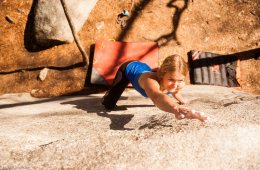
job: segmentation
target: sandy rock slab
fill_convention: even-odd
[[[161,111],[155,107],[149,99],[144,98],[131,89],[125,91],[119,101],[117,110],[107,112],[100,103],[103,93],[90,95],[66,96],[54,98],[46,98],[36,99],[25,93],[0,95],[0,169],[208,169],[260,169],[260,96],[246,93],[223,87],[211,86],[186,86],[181,93],[189,102],[186,107],[206,112],[209,118],[205,124],[195,120],[176,120],[173,115]]]

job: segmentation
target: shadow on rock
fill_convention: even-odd
[[[101,104],[101,98],[93,97],[94,98],[83,99],[66,102],[60,103],[63,104],[68,104],[75,105],[75,108],[83,110],[88,112],[89,113],[95,113],[99,116],[108,118],[111,120],[110,129],[115,130],[134,130],[132,129],[123,127],[128,123],[129,123],[134,116],[133,114],[108,114],[108,112],[113,112],[118,111],[127,110],[125,106],[121,106],[112,111],[106,110]]]
[[[96,114],[102,117],[106,117],[110,119],[111,120],[110,129],[115,130],[135,130],[132,128],[125,128],[124,126],[131,121],[131,119],[135,116],[132,114],[125,114],[121,115],[117,114],[108,114],[107,112],[101,113],[100,112]]]
[[[173,127],[172,125],[168,124],[169,122],[172,118],[167,116],[167,115],[160,116],[160,117],[154,115],[150,117],[147,123],[146,123],[139,127],[139,130],[146,129],[146,128],[151,129],[155,128],[156,127]]]

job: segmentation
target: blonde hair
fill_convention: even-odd
[[[174,54],[176,55],[167,56],[169,57],[165,58],[162,64],[159,69],[158,68],[157,74],[160,79],[164,76],[165,73],[170,72],[178,72],[185,76],[187,76],[186,75],[188,71],[188,66],[186,62],[185,62],[181,56]]]

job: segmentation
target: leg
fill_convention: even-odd
[[[125,70],[127,66],[131,61],[130,61],[121,65],[121,66],[118,70],[112,85],[111,89],[108,91],[106,93],[103,98],[102,104],[103,104],[105,108],[110,110],[114,108],[121,95],[129,83],[129,81],[125,75]]]

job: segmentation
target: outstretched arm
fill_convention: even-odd
[[[172,101],[171,97],[165,94],[160,91],[160,86],[158,82],[154,79],[149,77],[142,76],[144,77],[140,77],[139,81],[142,87],[145,91],[149,98],[152,100],[156,107],[166,112],[173,113],[177,119],[181,119],[185,118],[192,119],[197,119],[201,121],[205,121],[206,119],[206,117],[200,112],[196,112],[186,108],[180,106]]]

